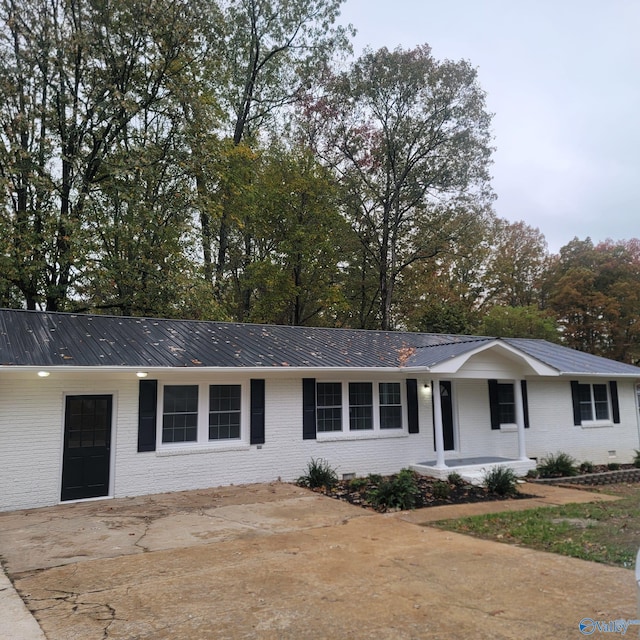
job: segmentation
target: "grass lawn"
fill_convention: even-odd
[[[640,542],[640,484],[627,485],[610,485],[603,492],[622,497],[619,501],[587,504],[573,504],[556,507],[544,507],[525,511],[494,514],[437,522],[436,527],[493,540],[627,568],[633,569]]]

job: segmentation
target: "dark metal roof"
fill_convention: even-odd
[[[0,365],[37,366],[221,367],[400,367],[413,352],[414,344],[430,340],[428,334],[315,328],[106,316],[10,310],[0,310]],[[435,340],[444,340],[444,336],[434,336]]]
[[[565,374],[594,374],[613,375],[640,376],[640,368],[627,364],[575,350],[543,340],[527,339],[514,339],[510,338],[503,340],[515,348]]]
[[[122,317],[0,309],[0,366],[59,367],[121,367],[144,368],[170,367],[189,368],[215,367],[234,368],[374,368],[429,367],[487,344],[496,342],[496,338],[421,333],[373,331]],[[505,340],[514,348],[545,363],[561,372],[632,375],[640,376],[640,369],[537,340]]]
[[[407,363],[407,366],[416,367],[430,367],[464,354],[473,351],[483,344],[488,344],[496,341],[494,338],[479,337],[470,337],[466,337],[466,339],[457,341],[418,347]]]

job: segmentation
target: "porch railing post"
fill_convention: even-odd
[[[444,449],[444,443],[441,400],[440,384],[439,380],[431,381],[431,383],[433,402],[435,439],[436,453],[436,468],[441,469],[448,468],[445,462]]]
[[[521,381],[517,379],[514,383],[514,394],[518,442],[518,456],[520,460],[528,460],[526,452],[525,430],[523,398]]]

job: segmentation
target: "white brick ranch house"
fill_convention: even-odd
[[[302,474],[311,458],[324,458],[341,474],[392,473],[406,467],[443,478],[453,470],[470,477],[492,464],[506,464],[523,474],[535,465],[535,459],[560,450],[593,463],[630,462],[639,446],[636,390],[640,369],[538,340],[258,325],[0,310],[0,511],[45,506],[80,499],[126,496],[282,479],[289,482]]]

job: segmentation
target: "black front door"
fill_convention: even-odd
[[[444,450],[455,450],[454,433],[453,410],[452,386],[450,381],[440,381],[439,387],[441,402],[441,409],[443,432]],[[435,430],[434,432],[434,449],[435,447]]]
[[[109,495],[110,448],[112,407],[112,395],[80,395],[66,397],[61,500],[75,500]]]

